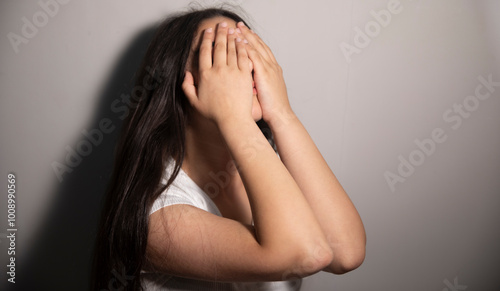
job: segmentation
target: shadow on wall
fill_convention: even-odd
[[[89,133],[94,129],[99,129],[103,120],[109,119],[112,124],[107,126],[114,129],[108,133],[104,133],[100,144],[96,133],[92,150],[70,173],[66,172],[61,176],[65,179],[57,187],[57,192],[46,217],[34,236],[34,240],[29,244],[30,248],[25,255],[26,260],[18,262],[16,273],[16,284],[8,283],[7,288],[0,288],[4,290],[89,290],[89,280],[93,247],[104,194],[111,175],[114,156],[114,149],[121,132],[123,111],[112,110],[112,105],[115,100],[120,100],[122,93],[129,96],[134,84],[134,75],[140,64],[155,30],[154,26],[145,29],[135,37],[118,60],[106,86],[103,90],[93,120],[86,129]],[[69,146],[73,149],[77,149],[78,143],[89,138],[82,134],[81,139]]]

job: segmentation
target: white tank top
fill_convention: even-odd
[[[222,291],[222,290],[233,291],[293,291],[300,290],[302,279],[295,279],[290,281],[268,282],[213,282],[196,280],[177,277],[161,273],[149,273],[143,271],[141,275],[144,288],[148,291],[165,290],[177,291],[186,290],[209,291],[213,290]],[[215,204],[207,194],[181,169],[179,174],[167,190],[162,193],[154,202],[150,211],[150,215],[161,208],[171,205],[180,204],[188,204],[211,213],[223,217]],[[165,185],[173,167],[173,162],[166,169],[166,178],[161,181]]]

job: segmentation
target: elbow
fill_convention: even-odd
[[[347,259],[343,261],[339,264],[339,272],[336,274],[344,274],[346,273],[354,270],[361,266],[365,258],[365,253],[363,252],[362,254],[358,254],[354,255]]]
[[[323,246],[316,246],[303,260],[304,263],[302,267],[306,270],[307,276],[318,272],[328,267],[332,262],[334,258],[334,255],[331,248]]]
[[[301,278],[309,276],[318,272],[328,267],[331,263],[333,259],[333,253],[329,247],[322,245],[316,245],[314,246],[310,246],[298,253],[294,260],[294,263],[290,265],[292,268],[286,272],[282,279],[284,280],[288,280],[292,278]]]
[[[364,261],[365,257],[365,248],[361,248],[363,249],[352,250],[345,252],[334,257],[330,264],[323,270],[338,275],[344,274],[356,269],[361,266]]]

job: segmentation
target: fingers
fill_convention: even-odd
[[[231,66],[237,66],[241,69],[249,70],[250,62],[246,47],[248,46],[248,42],[239,29],[229,28],[227,22],[223,22],[218,24],[216,33],[212,28],[209,28],[204,31],[199,53],[199,66],[200,70],[209,69],[215,66],[222,66],[226,65]]]
[[[250,61],[247,50],[246,43],[242,38],[238,36],[235,41],[236,41],[237,58],[238,68],[241,70],[246,70],[251,71],[249,63],[250,63]]]
[[[263,70],[264,69],[264,65],[263,61],[262,56],[253,46],[247,44],[245,47],[246,55],[247,53],[248,57],[247,59],[251,60],[253,62],[254,70],[257,72],[259,72]]]
[[[212,45],[214,37],[214,35],[213,28],[209,28],[204,31],[199,53],[199,69],[202,70],[208,69],[212,67]]]
[[[247,39],[251,45],[252,46],[267,60],[269,61],[276,62],[276,60],[272,52],[268,46],[263,42],[261,38],[247,27],[246,26],[243,22],[239,22],[238,21],[237,26],[241,32],[245,39]]]
[[[214,65],[226,65],[227,63],[227,40],[228,26],[227,22],[223,22],[218,25],[215,40],[215,44],[213,49],[214,51]]]
[[[236,37],[235,31],[233,28],[229,28],[228,30],[227,45],[227,65],[232,66],[236,66],[238,61],[237,58],[237,53],[235,41]]]

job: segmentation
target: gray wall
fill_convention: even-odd
[[[251,23],[271,47],[284,70],[292,106],[356,205],[365,223],[368,240],[366,261],[360,269],[346,275],[317,274],[306,279],[303,290],[465,290],[498,290],[500,216],[500,85],[481,85],[489,78],[500,82],[500,2],[455,0],[423,1],[412,0],[332,1],[249,1],[231,1],[241,5],[251,17]],[[0,255],[1,266],[7,265],[7,174],[13,170],[17,177],[16,289],[37,285],[40,290],[85,290],[88,262],[97,220],[100,199],[111,170],[113,149],[121,123],[120,115],[111,110],[111,104],[130,91],[130,81],[151,35],[151,27],[169,13],[185,8],[189,1],[76,1],[60,0],[48,16],[38,1],[10,1],[0,3],[0,104],[1,164]],[[82,132],[94,132],[100,125],[103,138],[87,149],[88,154],[59,179],[52,168],[57,163],[68,166],[65,158],[71,150],[84,150],[88,140]],[[1,271],[0,286],[6,285],[6,271]],[[36,27],[25,24],[23,17]]]

